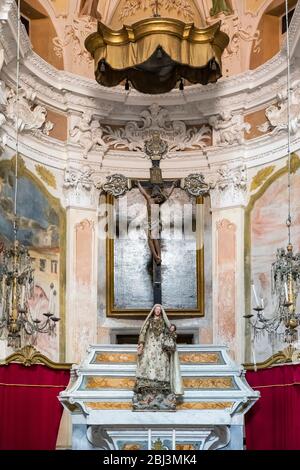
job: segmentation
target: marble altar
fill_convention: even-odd
[[[230,358],[226,347],[191,345],[178,346],[184,389],[182,401],[178,403],[176,412],[132,412],[132,400],[136,363],[136,346],[127,345],[94,345],[89,348],[87,356],[80,365],[73,367],[70,382],[65,391],[61,392],[59,398],[64,407],[72,414],[72,449],[129,450],[165,449],[172,450],[213,450],[217,449],[232,450],[243,449],[244,416],[259,397],[259,393],[252,390],[245,380],[245,371]]]

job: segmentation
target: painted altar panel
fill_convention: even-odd
[[[265,184],[266,189],[255,202],[250,215],[251,227],[251,277],[255,284],[258,297],[264,300],[266,317],[270,317],[273,313],[275,308],[274,298],[271,297],[271,265],[274,261],[276,257],[276,252],[278,248],[287,247],[287,229],[285,223],[287,216],[288,205],[287,194],[287,174],[281,171],[278,178],[271,177],[270,182]],[[292,175],[292,198],[291,202],[293,223],[291,235],[295,253],[300,251],[300,173],[298,169],[297,173]],[[257,362],[263,361],[282,348],[282,345],[274,342],[273,349],[266,336],[259,337],[255,342],[255,356],[252,349],[249,359],[252,363],[255,358]],[[255,302],[252,291],[251,296],[251,307],[255,307]],[[298,301],[298,311],[300,306]]]
[[[203,241],[203,223],[202,204],[198,204],[183,191],[179,189],[175,189],[169,201],[162,205],[161,216],[162,231],[161,236],[162,264],[162,304],[173,313],[184,313],[199,316],[203,314],[203,289],[204,281],[202,261]],[[133,189],[126,196],[115,201],[116,215],[116,239],[108,241],[108,264],[109,270],[107,278],[110,283],[108,291],[108,300],[113,311],[111,315],[143,313],[150,309],[153,304],[152,269],[152,259],[147,239],[147,210],[144,197],[140,193],[138,189]],[[196,225],[196,210],[198,215]]]
[[[58,201],[48,193],[41,182],[25,168],[24,162],[20,159],[18,185],[17,211],[18,215],[18,240],[29,249],[34,269],[35,284],[33,297],[29,301],[32,317],[44,321],[43,313],[48,312],[49,302],[50,285],[52,282],[57,293],[55,304],[55,315],[61,317],[62,321],[58,322],[56,336],[50,337],[46,334],[39,334],[35,347],[48,357],[54,360],[60,360],[60,342],[64,326],[63,292],[64,288],[64,259],[62,259],[62,248],[64,244],[64,236],[65,216]],[[6,245],[10,244],[14,237],[13,230],[14,182],[14,159],[10,161],[2,161],[0,165],[0,237]]]

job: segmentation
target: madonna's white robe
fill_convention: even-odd
[[[162,316],[165,325],[162,331],[159,335],[155,335],[150,319],[154,313],[155,305],[146,319],[141,329],[139,340],[139,342],[144,344],[143,354],[138,357],[136,375],[138,382],[149,382],[165,385],[170,384],[170,388],[171,392],[177,395],[182,395],[183,391],[178,353],[177,349],[170,354],[162,350],[162,341],[164,333],[164,330],[169,328],[170,323],[164,310],[161,306]]]

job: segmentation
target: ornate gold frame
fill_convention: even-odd
[[[106,317],[125,318],[144,318],[149,313],[149,309],[129,309],[131,310],[123,309],[117,309],[114,305],[114,240],[107,236],[106,243]],[[204,268],[204,246],[199,250],[197,250],[196,258],[197,270],[197,309],[191,309],[183,310],[168,309],[168,316],[178,318],[204,317],[205,295]],[[107,204],[113,204],[114,200],[112,196],[108,195],[106,200]],[[202,198],[197,198],[197,202],[204,199]]]
[[[60,314],[61,321],[59,327],[59,357],[62,362],[65,357],[65,302],[66,272],[66,215],[65,211],[61,205],[60,200],[52,195],[50,193],[37,176],[27,169],[23,158],[19,156],[18,169],[18,173],[19,177],[25,176],[35,184],[48,200],[51,206],[56,209],[59,215],[60,224],[59,228],[60,246],[61,251],[60,256],[59,290],[60,294],[59,300]],[[16,156],[12,157],[12,159],[1,161],[0,164],[2,167],[11,168],[14,172],[14,161]]]

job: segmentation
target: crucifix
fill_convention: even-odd
[[[162,302],[161,275],[161,232],[160,209],[161,205],[169,199],[176,185],[176,181],[172,183],[171,187],[168,191],[164,188],[164,184],[160,167],[160,161],[167,152],[168,148],[167,142],[162,140],[158,131],[154,131],[151,139],[145,142],[145,152],[152,161],[152,167],[150,170],[150,183],[147,188],[142,186],[138,181],[138,187],[142,195],[145,197],[147,205],[147,229],[148,244],[152,255],[153,273],[153,290],[154,304]]]

